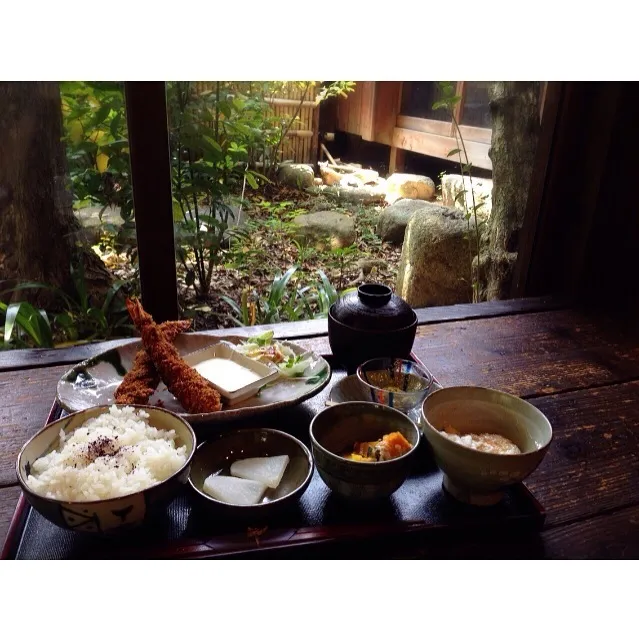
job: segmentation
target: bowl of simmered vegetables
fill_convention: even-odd
[[[316,467],[321,478],[336,495],[350,500],[365,501],[387,498],[401,486],[409,475],[420,439],[420,431],[411,419],[396,409],[380,404],[355,401],[333,405],[318,413],[313,419],[310,426],[311,447]]]

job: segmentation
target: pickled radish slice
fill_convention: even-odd
[[[273,489],[277,488],[283,476],[289,461],[289,455],[281,455],[279,456],[256,458],[249,458],[237,461],[232,464],[230,471],[233,476],[262,483]]]
[[[226,503],[235,505],[244,506],[255,505],[259,503],[266,489],[265,484],[247,479],[217,475],[211,475],[204,481],[203,490],[213,498]]]

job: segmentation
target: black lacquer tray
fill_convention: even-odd
[[[289,557],[293,558],[374,556],[378,558],[406,555],[406,549],[458,539],[462,541],[500,533],[510,536],[542,529],[545,516],[543,508],[523,484],[511,487],[500,505],[482,508],[463,505],[442,491],[442,475],[432,459],[427,442],[422,439],[412,474],[397,492],[383,503],[370,506],[359,506],[343,502],[332,494],[315,471],[309,487],[297,504],[271,521],[239,522],[221,520],[205,508],[187,485],[162,514],[136,531],[117,538],[107,538],[58,528],[32,509],[22,495],[18,503],[2,554],[7,559],[205,558],[224,557]],[[347,374],[329,358],[333,371],[331,382],[320,394],[300,405],[250,420],[251,427],[263,426],[287,431],[309,445],[308,428],[313,415],[323,408],[333,385]],[[54,404],[47,423],[65,414],[59,406]],[[207,425],[195,427],[199,442],[206,439]],[[228,425],[229,430],[241,427],[240,421]],[[215,433],[225,427],[215,424]]]

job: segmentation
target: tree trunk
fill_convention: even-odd
[[[487,300],[509,297],[513,271],[518,251],[519,235],[523,222],[540,129],[540,82],[495,82],[491,88],[492,140],[489,153],[492,163],[493,182],[492,209],[488,231],[488,251],[484,256],[482,272]]]
[[[6,279],[5,288],[19,281],[30,280],[48,284],[71,292],[70,269],[73,260],[81,258],[85,266],[89,287],[105,289],[111,279],[99,258],[91,249],[78,246],[80,226],[73,213],[70,195],[66,188],[66,159],[62,140],[61,102],[58,83],[53,82],[0,82],[0,279]],[[41,291],[25,291],[13,298],[28,299],[37,303],[51,302],[52,296]]]

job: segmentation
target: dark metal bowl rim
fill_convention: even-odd
[[[351,401],[349,402],[342,402],[336,405],[328,407],[317,413],[311,421],[309,428],[309,433],[312,445],[316,447],[329,457],[352,467],[361,467],[364,463],[368,467],[387,467],[391,465],[400,463],[414,454],[421,441],[421,434],[417,426],[405,414],[398,410],[383,404],[372,403],[365,401]],[[330,451],[324,447],[318,442],[313,433],[313,427],[316,421],[320,416],[327,412],[338,410],[341,407],[360,404],[363,409],[374,410],[391,411],[399,416],[404,420],[409,422],[416,434],[417,443],[411,445],[411,450],[400,456],[390,460],[372,462],[363,462],[346,459]]]
[[[309,467],[307,474],[302,483],[293,491],[277,499],[262,503],[250,505],[241,505],[224,502],[215,499],[195,486],[191,478],[191,472],[189,472],[188,483],[195,492],[210,502],[227,508],[248,509],[258,509],[271,507],[276,504],[279,504],[294,497],[298,493],[303,492],[308,485],[313,475],[315,465],[312,453],[305,444],[291,434],[276,429],[266,428],[253,428],[249,429],[237,429],[223,433],[213,440],[208,440],[200,443],[195,451],[195,453],[203,447],[207,445],[212,444],[232,435],[240,434],[261,433],[274,433],[279,436],[281,435],[293,441],[302,451],[306,457]]]

